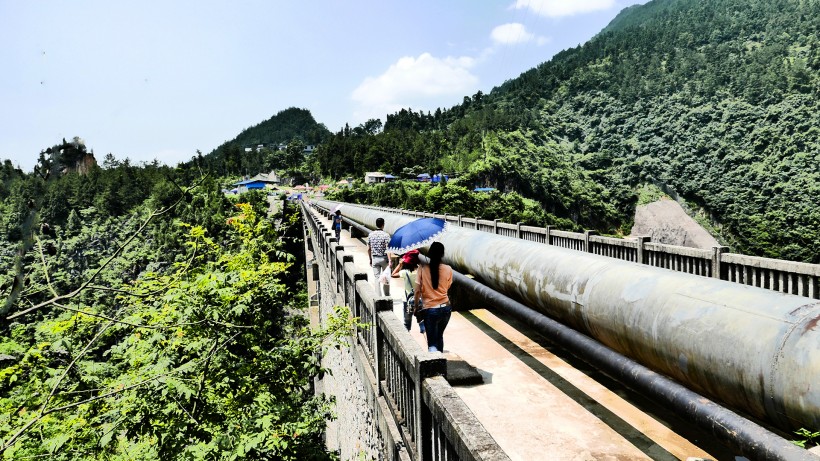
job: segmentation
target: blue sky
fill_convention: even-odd
[[[476,0],[288,1],[112,1],[0,0],[0,57],[4,70],[0,75],[0,159],[9,159],[29,172],[42,149],[79,135],[100,162],[107,152],[139,163],[157,160],[171,165],[190,159],[198,149],[206,153],[237,134],[288,107],[304,107],[335,133],[348,122],[351,127],[405,107],[423,111],[449,107],[480,90],[484,92],[551,58],[558,51],[584,43],[602,29],[623,8],[646,0]]]

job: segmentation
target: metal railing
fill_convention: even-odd
[[[373,377],[377,387],[374,395],[384,400],[391,416],[378,424],[391,428],[381,432],[384,438],[387,460],[502,460],[509,459],[457,395],[444,377],[446,373],[446,360],[439,354],[429,353],[412,338],[401,321],[393,312],[393,299],[388,297],[376,297],[372,285],[367,282],[367,273],[355,270],[353,255],[348,255],[317,216],[303,205],[306,238],[310,238],[316,259],[332,282],[327,285],[334,288],[336,300],[346,304],[365,327],[357,327],[353,333],[355,345],[363,351],[366,374]]]
[[[562,231],[549,227],[526,226],[519,223],[513,224],[454,215],[438,214],[357,204],[356,206],[415,217],[437,217],[457,226],[575,250],[701,276],[718,278],[729,281],[820,300],[820,265],[728,253],[729,247],[717,246],[708,249],[699,249],[651,242],[650,237],[644,236],[623,239],[596,235],[595,231],[577,232]],[[325,209],[317,208],[320,212],[327,213]]]

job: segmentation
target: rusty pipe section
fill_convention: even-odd
[[[537,310],[554,319],[594,338],[610,348],[699,392],[786,430],[820,428],[820,301],[705,277],[687,274],[454,226],[440,239],[445,246],[445,261],[461,271],[473,274],[478,281]],[[385,230],[391,232],[415,218],[346,204],[342,214],[372,229],[378,216],[385,218]],[[319,202],[320,207],[332,208],[336,202]]]

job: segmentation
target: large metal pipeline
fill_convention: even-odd
[[[461,271],[471,273],[480,282],[594,338],[610,348],[682,383],[694,390],[786,430],[801,428],[820,429],[820,301],[714,279],[682,273],[498,235],[453,226],[440,240],[445,246],[445,261]],[[372,228],[377,217],[385,218],[385,230],[391,233],[414,218],[346,204],[342,211],[346,217]],[[321,207],[332,208],[337,202],[318,202]]]
[[[455,271],[454,284],[465,298],[478,299],[481,304],[490,306],[524,322],[559,346],[581,358],[596,368],[650,399],[711,434],[719,441],[744,457],[756,461],[818,461],[814,455],[778,435],[672,380],[603,345],[599,342],[544,315],[502,294]],[[465,290],[470,296],[464,296]]]

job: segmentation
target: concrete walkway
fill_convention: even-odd
[[[445,358],[459,357],[477,368],[484,380],[483,384],[454,388],[458,394],[512,460],[544,460],[559,461],[616,460],[735,459],[722,446],[711,443],[708,452],[694,444],[692,440],[706,440],[707,436],[690,428],[684,428],[688,438],[678,434],[670,426],[680,429],[680,421],[659,421],[649,414],[662,414],[665,410],[654,408],[642,410],[621,396],[630,393],[563,351],[555,350],[535,333],[498,313],[482,309],[454,311],[444,336]],[[371,284],[373,275],[369,267],[366,247],[360,239],[351,239],[347,231],[342,231],[341,243],[347,253],[353,255],[356,268],[369,274]],[[403,285],[401,279],[391,279],[391,294],[394,299],[394,313],[402,319]],[[414,321],[410,335],[426,348],[426,341]]]

